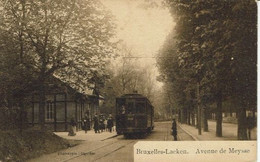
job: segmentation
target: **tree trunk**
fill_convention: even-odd
[[[188,122],[187,120],[188,123],[186,124],[191,125],[191,120],[190,122],[191,114],[190,109],[188,112]]]
[[[192,119],[192,126],[195,126],[195,116],[193,111],[191,115],[192,117],[191,116]]]
[[[230,107],[229,109],[230,117],[232,117],[232,108]]]
[[[182,113],[181,122],[182,124],[186,124],[187,122],[187,108],[184,108],[180,111],[182,112],[181,115]]]
[[[22,131],[24,127],[24,119],[25,121],[24,117],[23,113],[24,115],[24,105],[22,99],[20,99],[19,102],[19,109],[20,107],[19,112],[19,124],[18,122],[20,132],[22,132]]]
[[[249,139],[247,137],[247,125],[246,114],[246,110],[245,106],[242,106],[242,104],[239,104],[238,107],[239,111],[238,112],[238,132],[237,136],[238,140],[245,140]]]
[[[252,113],[254,121],[256,118],[256,113],[255,115],[256,111],[256,108],[253,108]]]
[[[195,125],[198,130],[198,108],[196,111],[195,118],[196,116],[196,119],[195,122],[196,120]]]
[[[178,115],[178,122],[181,122],[181,110],[179,110]]]
[[[218,137],[222,137],[222,91],[219,91],[216,98],[217,100],[217,104],[216,119],[216,136]]]
[[[204,128],[204,132],[208,132],[209,131],[208,128],[208,107],[205,107],[204,112],[203,110],[204,115],[202,116],[204,116],[203,121]]]
[[[42,131],[43,130],[45,129],[45,88],[44,79],[40,79],[39,88],[39,123]]]
[[[202,110],[201,106],[200,93],[200,82],[198,82],[197,85],[197,122],[198,134],[200,135],[202,134],[201,130],[202,126],[202,116],[200,115],[202,115],[201,111],[202,113],[201,108]]]

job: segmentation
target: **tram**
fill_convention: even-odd
[[[128,136],[135,135],[149,133],[153,130],[154,126],[154,108],[151,104],[147,97],[144,96],[140,94],[134,93],[136,94],[127,94],[123,95],[120,97],[116,98],[116,128],[117,134],[124,134],[125,137],[130,137]]]

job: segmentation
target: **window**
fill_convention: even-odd
[[[145,106],[145,103],[143,102],[136,102],[136,112],[142,114],[140,113],[145,113],[145,108],[146,110]]]
[[[54,118],[54,109],[53,102],[48,101],[46,105],[46,109],[47,107],[46,111],[47,115],[46,113],[46,119],[49,120],[53,120]]]
[[[56,120],[59,121],[65,121],[65,102],[56,102]]]
[[[126,106],[125,103],[125,99],[121,98],[118,98],[116,101],[117,105],[116,103],[117,107],[117,114],[125,114],[126,112],[125,113],[126,109],[125,111]]]
[[[129,102],[127,103],[126,112],[127,114],[131,114],[135,113],[134,106],[134,102]]]

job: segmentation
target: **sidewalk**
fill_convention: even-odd
[[[194,127],[186,124],[182,124],[178,123],[181,128],[189,134],[196,140],[201,141],[206,141],[229,140],[237,140],[237,124],[226,123],[222,123],[222,136],[224,137],[216,137],[216,122],[214,121],[208,121],[209,132],[204,132],[202,128],[202,134],[200,135],[198,135],[198,129],[197,129]],[[257,128],[254,128],[251,132],[251,136],[252,140],[256,140],[257,138]]]
[[[93,141],[102,141],[106,139],[111,138],[117,135],[116,131],[111,132],[113,133],[108,132],[104,131],[106,132],[99,133],[95,133],[94,130],[90,130],[85,133],[86,132],[82,130],[75,133],[77,134],[74,136],[68,136],[68,132],[53,132],[57,135],[63,138],[72,140],[76,140]]]
[[[63,138],[73,140],[84,140],[79,145],[55,152],[50,154],[46,154],[36,158],[27,160],[29,162],[51,162],[62,161],[64,162],[79,156],[83,153],[85,154],[92,153],[94,154],[95,149],[100,148],[107,144],[108,141],[104,141],[117,135],[115,131],[111,132],[113,133],[108,132],[104,132],[95,134],[94,130],[91,130],[86,133],[83,131],[78,131],[75,136],[68,136],[68,132],[53,132],[57,135]]]

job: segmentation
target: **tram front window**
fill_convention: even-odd
[[[126,112],[126,110],[125,99],[118,99],[117,102],[117,113],[120,114],[125,114]]]
[[[126,102],[128,103],[122,102],[118,102],[117,109],[117,113],[120,114],[132,114],[136,113],[134,105],[134,102]]]
[[[134,103],[132,102],[128,102],[126,109],[126,113],[129,114],[134,114],[135,112],[134,107]]]
[[[136,105],[136,113],[139,114],[145,113],[145,103],[141,102],[137,102]]]

